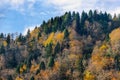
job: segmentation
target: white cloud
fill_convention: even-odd
[[[48,5],[52,5],[56,8],[63,12],[70,11],[79,11],[86,10],[90,9],[95,8],[94,6],[98,0],[48,0],[43,2],[46,3],[47,7]]]
[[[9,0],[11,6],[15,7],[19,7],[23,5],[24,4],[24,0]]]
[[[34,25],[25,27],[22,34],[25,35],[26,35],[29,28],[30,31],[34,30],[35,27],[37,26],[37,27],[41,25],[39,24]]]
[[[113,15],[111,16],[114,16],[114,14],[118,14],[116,15],[120,14],[120,7],[116,7],[118,8],[114,8],[114,10],[110,10],[109,13]]]
[[[79,0],[48,0],[44,2],[48,5],[52,5],[57,9],[61,10],[62,11],[72,11],[70,10],[74,11],[78,10],[78,9],[81,5],[81,1]]]
[[[30,27],[25,27],[23,33],[23,35],[26,35],[29,28],[30,31],[34,30],[35,26],[28,26]]]

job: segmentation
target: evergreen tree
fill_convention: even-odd
[[[17,62],[14,54],[10,57],[12,58],[7,62],[7,67],[10,68],[15,68],[17,66]]]
[[[120,71],[120,55],[118,53],[115,57],[115,69]]]
[[[54,65],[54,58],[51,56],[49,60],[48,67],[53,67]]]
[[[2,45],[0,49],[0,54],[4,54],[5,52],[5,48],[3,44]]]
[[[39,32],[37,37],[38,41],[41,36],[42,36],[40,32]]]
[[[113,20],[116,21],[118,20],[117,16],[118,15],[114,14]]]
[[[35,78],[33,76],[29,79],[31,80],[35,80]]]
[[[60,46],[59,42],[58,42],[55,47],[54,52],[54,54],[58,53],[60,50]]]
[[[85,69],[83,63],[83,59],[82,57],[79,61],[79,65],[78,68],[81,73],[83,73]]]
[[[97,21],[98,21],[98,14],[96,9],[94,12],[94,20]]]
[[[26,37],[29,38],[30,38],[30,29],[28,29]]]
[[[21,33],[20,34],[18,38],[19,43],[20,42],[24,42],[25,40],[25,39]]]
[[[49,29],[47,25],[45,23],[44,28],[44,33],[47,34],[49,33]]]
[[[91,22],[93,22],[93,13],[91,9],[89,12],[89,16],[88,20]]]
[[[76,13],[75,19],[76,23],[76,27],[75,28],[76,32],[78,32],[81,36],[83,33],[84,27],[83,23],[84,22],[80,23],[80,18],[79,13]],[[81,20],[83,20],[82,18]]]
[[[45,70],[45,63],[42,61],[40,64],[40,70]]]
[[[64,38],[68,38],[69,34],[68,30],[66,28],[64,31]]]
[[[52,43],[51,43],[47,45],[45,49],[46,51],[46,55],[44,56],[48,57],[51,56],[52,52]]]
[[[8,75],[7,78],[7,80],[13,80],[12,76],[10,75]]]
[[[8,34],[7,37],[6,41],[9,46],[10,43],[10,34]]]
[[[86,14],[83,10],[81,17],[81,25],[85,26],[84,25],[85,22],[88,18],[87,12]]]
[[[4,38],[4,34],[2,32],[0,35],[0,38]]]

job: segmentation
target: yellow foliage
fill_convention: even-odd
[[[84,80],[95,80],[95,76],[88,71],[86,71],[84,78]]]
[[[53,68],[53,72],[57,71],[59,69],[60,65],[60,63],[56,61]]]
[[[53,41],[54,36],[54,32],[52,32],[49,36],[47,40],[43,43],[44,45],[45,46],[46,46]]]
[[[117,40],[120,40],[120,28],[116,28],[118,29],[113,30],[109,35],[111,41],[113,42]]]
[[[39,64],[37,65],[32,65],[30,69],[30,72],[34,72],[38,70],[39,68]]]
[[[21,67],[20,68],[20,73],[23,73],[27,68],[26,64],[25,64]]]
[[[28,67],[24,64],[22,68],[24,69],[22,70],[26,70],[27,68]]]
[[[6,47],[7,46],[7,42],[5,41],[3,41],[3,45]]]
[[[15,80],[24,80],[22,78],[18,77],[17,76]]]
[[[37,38],[39,32],[40,32],[38,28],[34,29],[33,31],[31,31],[30,35],[31,33],[31,40],[33,37]]]
[[[106,45],[102,45],[100,48],[101,51],[106,50],[108,47]]]
[[[61,33],[60,31],[56,36],[55,40],[56,38],[56,40],[61,42],[64,38],[64,32]]]
[[[23,71],[23,68],[20,68],[20,73],[23,73],[24,69]]]
[[[53,31],[48,37],[49,38],[45,41],[44,41],[43,45],[46,46],[50,43],[53,43],[53,45],[56,45],[57,42],[61,42],[60,43],[63,41],[64,37],[64,32],[57,32],[56,35]]]

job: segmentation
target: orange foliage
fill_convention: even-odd
[[[113,30],[109,35],[111,41],[113,42],[119,40],[120,40],[120,28]]]
[[[84,80],[95,80],[95,76],[88,71],[86,71],[84,78]]]
[[[117,80],[117,79],[113,77],[111,80]]]
[[[59,69],[60,65],[60,63],[56,61],[53,68],[53,72],[57,71]]]
[[[16,79],[14,80],[24,80],[20,77],[16,77]]]
[[[48,71],[50,70],[41,70],[40,76],[44,78],[45,78],[45,80],[47,79],[48,80],[50,72]]]
[[[30,72],[34,72],[38,70],[39,68],[39,64],[37,65],[32,65],[30,69]]]
[[[57,33],[57,34],[55,38],[56,40],[60,42],[63,41],[64,37],[64,32],[61,32]]]

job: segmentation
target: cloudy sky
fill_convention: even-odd
[[[102,11],[106,11],[112,14],[117,13],[117,14],[120,13],[120,0],[0,0],[0,34],[1,32],[6,33],[13,33],[17,32],[25,34],[25,33],[28,28],[32,29],[36,26],[38,26],[44,21],[42,20],[46,20],[46,21],[52,17],[59,16],[63,14],[67,11],[75,11],[80,12],[84,10],[85,11],[87,11],[91,9],[93,10],[97,9]]]

